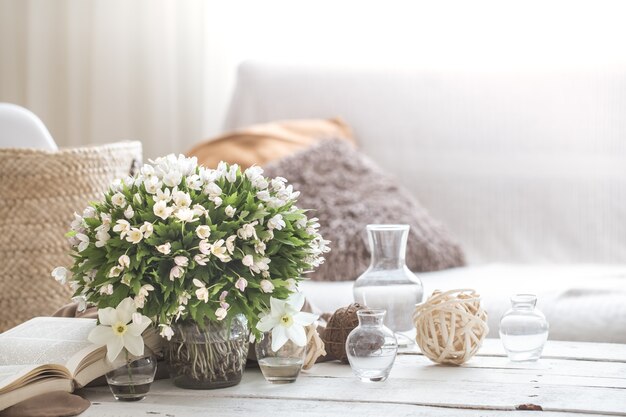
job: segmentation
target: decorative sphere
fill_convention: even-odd
[[[424,355],[436,363],[459,365],[465,363],[476,354],[488,332],[487,319],[487,314],[480,306],[480,296],[474,290],[466,289],[457,289],[444,292],[438,290],[425,302],[416,307],[413,319],[417,331],[416,336],[416,341]]]
[[[354,303],[348,306],[338,309],[330,318],[322,337],[327,355],[331,359],[337,359],[344,363],[348,363],[348,359],[345,347],[346,340],[350,332],[358,326],[358,322],[357,311],[364,308],[359,303]]]

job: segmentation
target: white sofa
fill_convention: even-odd
[[[249,62],[241,64],[225,130],[260,122],[294,118],[323,118],[339,116],[351,125],[362,150],[399,179],[434,216],[443,221],[460,241],[470,262],[468,267],[420,274],[428,295],[433,289],[474,288],[480,292],[489,315],[490,337],[498,337],[498,321],[508,306],[510,295],[520,292],[534,292],[551,325],[551,339],[626,343],[626,71],[549,71],[515,72],[441,71],[413,69],[352,69]],[[351,283],[306,282],[303,288],[313,305],[321,311],[331,311],[352,301]]]

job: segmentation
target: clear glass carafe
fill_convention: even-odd
[[[394,363],[398,348],[398,344],[394,333],[382,323],[386,314],[384,310],[365,309],[357,311],[359,325],[351,331],[346,340],[346,350],[349,362],[355,375],[363,381],[377,382],[386,380]]]
[[[518,294],[511,298],[512,308],[505,313],[501,319],[499,332],[501,340],[509,358],[512,361],[535,361],[539,359],[548,337],[549,325],[543,313],[536,308],[537,296],[530,294]]]
[[[394,332],[402,334],[407,337],[399,337],[399,342],[404,345],[412,342],[415,331],[412,319],[415,305],[422,301],[423,293],[423,287],[420,279],[407,268],[405,261],[409,225],[367,225],[371,257],[371,262],[369,267],[356,281],[353,288],[354,297],[356,302],[371,309],[382,309],[387,311],[385,323]]]

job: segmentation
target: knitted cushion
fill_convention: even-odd
[[[393,178],[377,166],[374,162],[345,142],[332,140],[320,143],[306,150],[265,166],[266,175],[286,177],[301,194],[297,205],[316,209],[309,215],[318,217],[324,238],[331,241],[331,252],[326,255],[326,262],[308,277],[314,280],[339,281],[356,279],[368,267],[370,260],[369,249],[366,239],[365,228],[367,224],[410,224],[410,230],[406,259],[409,269],[418,272],[432,271],[465,265],[464,254],[442,224],[431,217],[425,209]]]
[[[113,179],[126,177],[133,170],[139,167],[142,159],[142,150],[140,142],[122,142],[110,145],[49,151],[30,149],[0,149],[0,332],[36,316],[49,315],[69,300],[71,290],[58,284],[49,274],[57,266],[70,266],[69,245],[65,236],[70,227],[74,212],[82,213],[89,203],[100,198]]]

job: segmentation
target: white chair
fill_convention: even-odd
[[[56,143],[43,123],[35,114],[28,110],[15,104],[5,103],[0,103],[0,148],[34,148],[52,150],[58,150]]]

